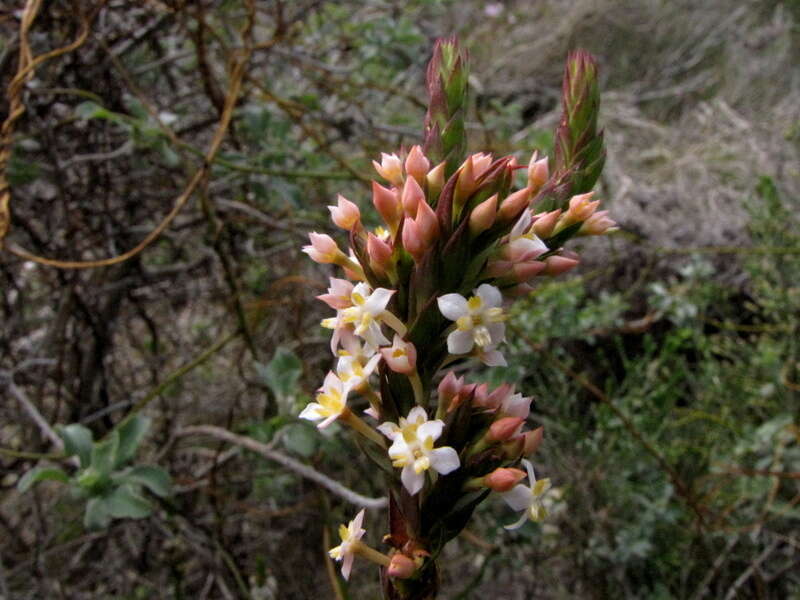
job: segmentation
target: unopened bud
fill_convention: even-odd
[[[548,158],[546,157],[538,160],[538,153],[534,153],[528,168],[528,186],[531,190],[534,193],[540,189],[549,178],[549,173]]]
[[[532,226],[533,231],[538,237],[543,239],[551,236],[554,230],[556,224],[561,213],[561,209],[557,209],[552,211],[536,215],[534,215],[534,222]]]
[[[495,260],[488,262],[484,273],[489,277],[494,278],[498,278],[505,277],[512,273],[512,269],[514,265],[511,261],[499,260]]]
[[[503,442],[508,440],[517,433],[524,422],[524,419],[517,417],[503,417],[492,423],[486,436],[488,441],[493,442]]]
[[[424,183],[430,167],[430,162],[423,153],[419,145],[415,145],[411,149],[405,161],[405,167],[406,173],[415,179],[422,186]]]
[[[496,469],[487,475],[483,477],[484,486],[496,492],[506,492],[510,490],[520,481],[526,476],[525,472],[519,469],[513,468],[501,468]]]
[[[608,217],[608,211],[598,211],[589,217],[583,224],[578,232],[578,235],[602,235],[606,233],[617,229],[616,222]]]
[[[566,272],[578,265],[579,261],[576,259],[569,258],[564,256],[555,255],[545,258],[546,268],[543,272],[544,275],[556,276]]]
[[[436,214],[424,199],[417,205],[417,209],[415,221],[420,235],[426,247],[433,245],[439,237],[439,222]]]
[[[529,281],[547,268],[547,264],[545,262],[537,261],[531,261],[514,264],[512,268],[513,278],[517,283],[524,283]]]
[[[396,192],[384,187],[373,180],[372,187],[373,203],[377,211],[393,233],[396,231],[402,217],[402,206]]]
[[[360,222],[360,212],[358,206],[341,195],[337,195],[337,206],[328,206],[333,221],[336,225],[345,230],[350,231]]]
[[[528,431],[523,434],[524,439],[523,448],[523,456],[529,456],[537,451],[543,440],[543,435],[544,431],[542,426],[531,431]]]
[[[416,566],[414,560],[399,552],[398,552],[391,556],[390,562],[385,573],[390,577],[404,579],[411,577],[416,570]]]
[[[472,211],[469,218],[469,228],[472,236],[476,236],[489,228],[494,224],[497,213],[497,206],[498,196],[495,194],[489,198],[476,206]]]
[[[460,208],[466,200],[476,190],[476,177],[473,162],[473,156],[470,154],[460,168],[454,191],[454,203]]]
[[[398,187],[402,185],[403,181],[402,164],[398,156],[394,154],[381,153],[381,164],[373,160],[373,165],[378,174],[393,185]]]
[[[405,216],[413,218],[416,217],[418,207],[420,203],[426,203],[425,195],[417,180],[412,177],[407,179],[403,187],[401,198],[402,205]]]
[[[408,253],[413,257],[416,262],[420,261],[425,252],[426,247],[422,239],[417,225],[414,220],[410,218],[405,218],[403,225],[402,238],[403,246]]]
[[[303,252],[307,253],[313,261],[324,264],[336,262],[342,254],[335,241],[328,234],[321,234],[314,232],[310,232],[309,237],[311,244],[303,247]]]
[[[371,264],[377,270],[384,272],[392,266],[392,247],[387,243],[376,236],[369,232],[367,240],[367,254],[369,255]]]
[[[437,198],[444,187],[445,181],[445,176],[446,162],[442,162],[429,171],[426,177],[428,188],[429,197],[433,198]]]
[[[522,213],[529,204],[531,195],[531,190],[527,188],[523,188],[505,198],[502,202],[498,211],[497,210],[497,220],[505,223],[517,220]]]
[[[463,385],[463,380],[456,377],[453,371],[449,371],[439,384],[438,389],[438,403],[441,405],[446,407],[452,399],[458,395]]]

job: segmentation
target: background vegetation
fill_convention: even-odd
[[[542,285],[514,314],[506,377],[536,397],[534,416],[548,432],[536,466],[556,484],[549,522],[507,533],[502,527],[511,517],[500,502],[487,504],[443,560],[446,598],[800,598],[800,229],[798,221],[800,129],[800,5],[795,1],[555,0],[173,1],[46,1],[25,36],[23,1],[0,10],[0,79],[9,96],[2,103],[12,218],[0,259],[0,598],[292,598],[347,597],[323,555],[334,527],[354,514],[354,506],[264,454],[287,455],[371,498],[383,493],[344,435],[323,435],[295,418],[330,366],[327,336],[317,323],[326,311],[311,296],[325,290],[328,272],[299,253],[308,230],[328,230],[327,209],[338,191],[365,206],[373,157],[419,141],[425,106],[423,70],[435,37],[457,32],[472,55],[473,110],[468,120],[473,149],[528,157],[533,147],[549,151],[564,57],[569,48],[585,47],[599,59],[608,160],[599,192],[623,230],[612,238],[585,242],[582,265],[570,280]],[[83,528],[86,485],[46,481],[21,494],[19,481],[34,465],[59,465],[73,475],[51,426],[81,423],[99,440],[110,440],[133,409],[152,423],[133,462],[159,465],[172,475],[174,494],[163,499],[150,478],[134,489],[150,508],[121,504],[116,511],[139,519],[115,519],[103,530]],[[357,563],[348,597],[374,598],[375,572]],[[20,49],[36,56],[71,45],[36,65],[31,79],[17,78]],[[384,529],[379,512],[371,512],[369,535]]]

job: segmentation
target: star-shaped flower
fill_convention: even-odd
[[[365,532],[362,526],[365,511],[363,508],[350,523],[346,526],[342,524],[339,528],[339,534],[342,541],[340,545],[329,550],[330,557],[338,561],[342,562],[341,572],[344,579],[348,579],[351,571],[356,551]]]
[[[502,295],[498,288],[487,284],[483,284],[474,290],[474,295],[468,299],[456,293],[443,295],[437,300],[440,311],[446,318],[456,323],[456,329],[447,336],[448,351],[452,354],[468,354],[476,345],[480,353],[494,352],[495,347],[505,338],[505,326],[503,322],[506,316],[502,308]]]
[[[530,486],[519,484],[509,491],[500,495],[514,511],[524,511],[519,520],[504,527],[509,530],[519,528],[529,519],[535,522],[540,522],[548,515],[543,503],[543,498],[551,486],[549,478],[536,480],[532,464],[524,458],[522,462],[527,470]]]

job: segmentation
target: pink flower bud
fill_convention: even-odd
[[[472,407],[485,408],[485,404],[488,396],[488,384],[482,383],[475,387],[472,399]]]
[[[403,223],[402,240],[403,246],[408,253],[413,257],[416,262],[420,261],[425,252],[426,247],[422,239],[417,225],[414,220],[410,218],[406,218]]]
[[[579,261],[576,259],[569,258],[564,256],[555,255],[545,258],[546,268],[543,272],[544,275],[556,276],[566,272],[578,265]]]
[[[524,422],[524,419],[517,417],[503,417],[492,423],[486,436],[487,440],[491,442],[503,442],[508,440],[516,434]]]
[[[337,195],[338,206],[328,206],[333,222],[338,226],[345,230],[350,231],[360,222],[360,212],[358,206],[341,195]]]
[[[474,174],[476,179],[480,178],[492,163],[492,155],[487,153],[476,153],[471,155]]]
[[[580,235],[602,235],[606,233],[617,229],[616,224],[613,220],[608,217],[608,211],[598,211],[589,217],[582,225],[578,233]]]
[[[523,455],[528,456],[535,453],[543,440],[543,427],[540,427],[534,430],[525,432],[523,435],[524,439],[523,450]]]
[[[393,232],[396,230],[402,217],[402,207],[396,192],[384,187],[373,181],[372,185],[373,203],[377,211],[385,222]]]
[[[514,386],[505,382],[491,392],[487,398],[487,407],[491,407],[493,410],[499,408],[502,404],[505,401],[514,393]]]
[[[464,201],[476,190],[476,176],[473,164],[473,156],[469,155],[459,170],[454,192],[454,197],[455,201],[459,206],[463,205]]]
[[[512,271],[514,263],[504,260],[493,260],[488,262],[485,271],[486,276],[492,278],[499,278],[508,276]]]
[[[403,181],[402,164],[398,156],[391,154],[381,153],[381,164],[373,160],[373,165],[378,174],[393,185],[398,187],[402,185]]]
[[[536,261],[531,261],[514,264],[512,270],[514,280],[519,283],[524,283],[529,281],[543,271],[547,266],[546,262]]]
[[[531,190],[534,193],[539,190],[544,183],[549,179],[549,175],[548,158],[546,157],[538,160],[538,153],[535,152],[532,157],[528,169],[528,186]]]
[[[341,253],[335,241],[328,234],[321,234],[314,232],[310,232],[309,237],[311,244],[302,248],[303,252],[307,253],[313,261],[324,264],[337,262],[336,261]]]
[[[532,228],[536,235],[541,238],[546,238],[551,236],[555,227],[557,221],[561,213],[561,209],[558,209],[545,213],[534,215],[534,222]]]
[[[506,492],[510,490],[520,481],[526,476],[525,472],[519,469],[513,468],[504,468],[500,467],[483,477],[483,482],[486,487],[496,492]]]
[[[469,219],[469,227],[471,235],[476,236],[489,228],[494,224],[497,213],[497,206],[498,196],[495,194],[481,203],[472,210]]]
[[[411,577],[416,570],[416,566],[414,560],[399,552],[392,555],[386,573],[389,577],[404,579]]]
[[[411,149],[405,161],[405,167],[406,173],[415,179],[421,185],[423,184],[430,168],[430,162],[423,153],[419,145],[415,145]]]
[[[367,244],[367,253],[370,258],[370,262],[372,266],[383,273],[392,266],[392,247],[387,243],[376,236],[372,233],[368,233]]]
[[[445,184],[445,174],[446,162],[444,161],[429,171],[426,177],[428,186],[428,191],[431,198],[435,198],[438,197]]]
[[[438,401],[440,405],[447,406],[453,398],[458,395],[463,385],[463,379],[456,377],[453,371],[449,371],[445,377],[441,381],[438,387]]]
[[[405,216],[413,218],[416,216],[419,203],[426,203],[425,195],[417,180],[412,177],[407,179],[403,187],[401,198],[402,205]]]
[[[387,365],[392,371],[408,375],[414,372],[416,368],[416,364],[417,354],[415,346],[410,342],[406,342],[396,333],[391,347],[380,348],[380,352],[384,359]]]
[[[440,232],[439,227],[439,222],[435,212],[433,210],[424,199],[418,204],[415,221],[419,232],[426,247],[432,246],[439,237]]]
[[[531,195],[531,190],[527,188],[523,188],[505,198],[502,202],[497,213],[497,217],[498,221],[505,223],[516,220],[522,213],[529,204]]]
[[[595,213],[600,201],[590,201],[595,192],[591,191],[583,194],[573,196],[570,200],[567,212],[562,215],[556,225],[555,232],[560,231],[576,223],[585,221]]]

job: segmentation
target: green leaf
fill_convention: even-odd
[[[55,480],[65,483],[69,481],[68,476],[60,469],[56,467],[48,467],[38,466],[29,470],[19,481],[17,485],[18,491],[24,493],[35,483],[46,480]]]
[[[305,458],[310,458],[317,451],[318,435],[314,428],[302,423],[297,423],[284,428],[282,440],[284,446],[289,450]]]
[[[276,350],[272,360],[265,366],[256,362],[256,368],[259,374],[279,400],[284,400],[297,394],[297,382],[302,372],[302,361],[291,351],[280,345]]]
[[[114,431],[108,439],[95,443],[91,452],[91,466],[102,476],[106,476],[110,474],[116,463],[120,441],[120,437],[118,432]]]
[[[150,427],[151,420],[147,417],[137,414],[118,428],[119,440],[119,446],[116,459],[114,466],[119,467],[129,461],[134,457],[141,442]]]
[[[117,488],[106,497],[109,513],[115,518],[131,518],[135,519],[147,517],[152,514],[153,508],[151,504],[131,487],[124,485]]]
[[[148,465],[136,465],[126,472],[121,479],[126,483],[145,486],[154,494],[160,497],[166,497],[170,495],[172,491],[172,482],[168,473],[160,467]]]
[[[98,530],[107,528],[112,518],[109,507],[107,498],[103,497],[96,497],[89,500],[86,505],[84,516],[84,525],[87,530]]]
[[[91,431],[83,425],[77,424],[72,424],[59,428],[59,434],[64,443],[66,454],[70,456],[75,455],[79,457],[81,467],[87,467],[90,463],[90,456],[92,452],[92,446],[93,436]]]
[[[85,120],[97,118],[106,118],[110,115],[109,111],[95,102],[91,101],[86,101],[76,106],[74,112],[76,117]]]

